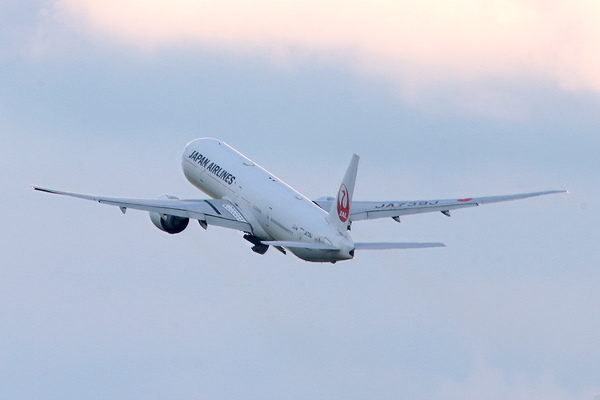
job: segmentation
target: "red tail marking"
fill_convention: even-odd
[[[347,221],[349,214],[349,210],[350,206],[349,201],[349,195],[347,187],[343,183],[340,187],[337,198],[337,208],[338,214],[340,221],[345,222]]]

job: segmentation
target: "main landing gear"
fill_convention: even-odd
[[[250,234],[246,234],[242,237],[254,245],[252,248],[253,251],[257,253],[262,255],[266,253],[269,247],[269,245],[263,244],[259,238]]]

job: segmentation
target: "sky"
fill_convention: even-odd
[[[0,2],[0,176],[4,225],[0,235],[0,399],[281,399],[515,399],[594,400],[600,397],[600,278],[599,263],[600,133],[600,7],[596,1],[355,1],[28,0]],[[132,210],[123,216],[117,208],[31,191],[30,185],[105,196],[207,198],[186,181],[179,164],[184,145],[198,137],[220,138],[310,198],[335,194],[353,152],[362,156],[354,196],[358,200],[407,200],[472,197],[560,189],[569,193],[455,211],[450,219],[438,213],[355,223],[351,234],[356,241],[418,241],[446,243],[445,249],[357,252],[355,260],[317,265],[270,249],[264,256],[254,254],[240,232],[193,224],[176,236],[155,229],[145,212]]]

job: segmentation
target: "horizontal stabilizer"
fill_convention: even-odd
[[[329,250],[338,250],[340,249],[333,246],[315,242],[290,241],[262,241],[262,243],[268,245],[285,247],[292,248],[304,248],[308,249]]]
[[[355,243],[354,245],[356,250],[372,250],[395,249],[403,249],[422,248],[443,247],[447,247],[442,243],[405,243],[376,242],[372,243]]]

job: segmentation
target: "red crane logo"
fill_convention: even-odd
[[[349,201],[349,195],[347,187],[343,183],[339,189],[337,201],[337,209],[339,218],[342,222],[346,222],[349,216],[349,210],[350,206]]]

